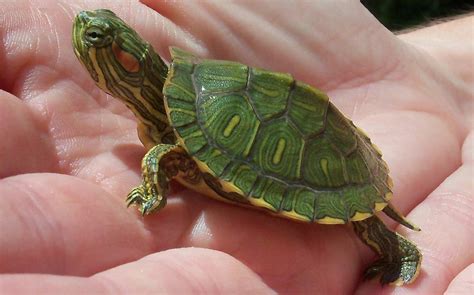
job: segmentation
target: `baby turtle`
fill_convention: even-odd
[[[126,104],[137,117],[139,138],[148,151],[142,161],[143,182],[129,193],[126,203],[137,205],[144,216],[165,206],[170,180],[175,179],[184,185],[213,198],[250,207],[260,208],[276,215],[299,221],[327,224],[342,224],[351,222],[359,238],[381,257],[365,271],[367,277],[380,276],[381,283],[406,284],[414,281],[419,272],[422,256],[415,244],[389,229],[374,213],[380,211],[412,230],[420,230],[407,221],[389,202],[392,192],[392,184],[387,166],[378,150],[362,130],[358,128],[337,109],[323,92],[295,79],[290,75],[247,66],[238,62],[204,59],[177,48],[171,48],[172,61],[168,66],[147,42],[122,20],[109,10],[81,11],[75,18],[72,37],[75,53],[100,88]]]

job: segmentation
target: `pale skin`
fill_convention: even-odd
[[[97,1],[86,5],[75,1],[50,2],[1,0],[0,8],[0,232],[0,293],[25,292],[53,293],[122,292],[227,293],[231,292],[288,293],[315,291],[334,294],[390,292],[421,294],[472,292],[474,251],[473,188],[473,69],[472,16],[397,36],[387,31],[357,1],[277,2],[250,1],[246,3],[223,5],[189,1],[176,3],[148,1],[149,8],[137,3]],[[144,218],[134,208],[126,209],[124,199],[129,190],[140,182],[139,164],[145,150],[138,140],[134,118],[125,106],[100,91],[74,56],[70,40],[73,16],[82,9],[110,8],[142,34],[166,60],[170,57],[166,47],[175,45],[206,57],[235,60],[256,66],[286,72],[327,92],[335,104],[369,134],[382,151],[395,183],[393,204],[423,231],[415,232],[387,223],[418,245],[424,256],[421,273],[415,284],[400,288],[382,287],[375,281],[361,281],[362,270],[374,259],[374,254],[359,241],[349,226],[326,226],[301,224],[212,200],[174,184],[166,207],[158,213]]]

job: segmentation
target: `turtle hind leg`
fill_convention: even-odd
[[[393,284],[398,286],[411,283],[415,280],[419,272],[422,258],[422,256],[416,245],[399,234],[388,229],[382,221],[377,216],[373,216],[364,220],[353,223],[355,232],[363,242],[380,255],[380,258],[365,271],[365,277],[368,279],[380,276],[380,281],[382,285],[389,284]]]
[[[141,185],[131,190],[126,199],[127,207],[133,204],[138,206],[139,211],[145,216],[162,208],[166,205],[166,197],[168,192],[170,179],[178,174],[183,159],[189,159],[185,151],[180,147],[176,145],[164,144],[158,144],[150,149],[143,158],[141,166],[143,180]]]

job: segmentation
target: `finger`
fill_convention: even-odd
[[[55,150],[50,141],[47,128],[38,115],[30,110],[22,101],[8,93],[0,90],[0,179],[9,176],[29,172],[57,171],[58,164],[55,158]]]
[[[134,263],[122,266],[94,276],[95,279],[108,281],[113,280],[119,288],[127,288],[127,279],[133,278],[138,288],[152,292],[157,290],[157,286],[164,293],[192,294],[201,293],[205,294],[248,293],[272,292],[258,276],[243,264],[229,255],[218,251],[196,248],[183,248],[163,252],[146,257]],[[135,270],[143,270],[139,273]],[[156,283],[150,284],[150,280]]]
[[[450,284],[448,288],[444,294],[471,294],[473,290],[474,286],[474,263],[472,263],[457,275]]]
[[[132,120],[128,120],[111,112],[105,112],[95,103],[91,97],[71,82],[69,85],[38,94],[27,101],[23,101],[8,93],[0,90],[0,165],[0,178],[23,173],[44,172],[57,172],[76,175],[102,185],[111,193],[116,192],[125,193],[125,187],[129,188],[138,181],[139,157],[143,155],[143,149],[137,144],[136,123]],[[90,110],[90,104],[97,107]]]
[[[298,294],[318,289],[322,294],[350,294],[360,278],[363,258],[358,259],[359,255],[357,240],[350,227],[342,225],[335,226],[307,224],[270,216],[261,212],[214,202],[209,202],[199,213],[188,232],[183,234],[182,242],[183,246],[190,246],[210,248],[228,253],[242,262],[262,277],[266,284],[279,292],[292,292]],[[340,283],[343,277],[345,282]]]
[[[409,111],[401,111],[378,114],[374,114],[358,120],[357,124],[370,135],[373,143],[380,148],[383,154],[383,158],[388,164],[394,185],[392,201],[400,211],[407,213],[421,202],[447,177],[461,165],[461,152],[459,146],[459,140],[446,123],[435,116],[428,114]],[[417,219],[412,222],[418,223]]]
[[[434,191],[430,194],[428,198],[411,212],[408,218],[417,220],[422,230],[421,232],[409,232],[401,230],[404,234],[418,245],[423,255],[423,259],[420,276],[410,288],[403,289],[403,293],[420,294],[441,294],[447,289],[451,281],[464,269],[474,261],[474,253],[472,249],[474,233],[474,220],[472,216],[473,209],[472,168],[472,148],[474,144],[474,133],[470,134],[463,147],[463,165],[453,173]],[[374,289],[380,286],[365,284],[358,291],[362,294],[378,293]]]
[[[305,225],[271,217],[257,212],[226,205],[218,202],[207,202],[206,199],[188,191],[183,199],[176,197],[171,198],[165,210],[145,219],[137,218],[135,209],[126,210],[122,199],[115,198],[97,186],[70,176],[27,174],[4,179],[0,183],[0,227],[2,231],[0,238],[0,271],[4,273],[25,272],[51,273],[66,275],[88,275],[138,258],[149,253],[173,247],[194,246],[214,248],[233,254],[265,279],[266,283],[279,290],[293,289],[303,291],[319,286],[323,290],[335,290],[333,286],[343,293],[349,292],[357,280],[361,263],[357,260],[349,265],[345,262],[353,259],[356,255],[355,237],[344,227],[319,227],[312,225]],[[341,275],[347,278],[345,284],[336,284]]]
[[[0,8],[0,33],[2,40],[0,47],[0,59],[3,69],[9,69],[0,73],[0,85],[4,89],[21,98],[25,98],[33,91],[38,90],[37,85],[44,89],[52,86],[53,79],[50,78],[56,73],[71,72],[71,55],[62,53],[70,52],[70,25],[66,26],[64,20],[64,10],[58,8],[57,3],[44,4],[39,1],[2,1]],[[24,86],[26,80],[29,87]],[[54,83],[59,77],[55,76]],[[30,9],[34,7],[39,9]]]
[[[438,64],[445,66],[450,71],[468,85],[474,84],[474,77],[472,64],[466,61],[473,59],[474,45],[471,38],[464,38],[472,33],[472,26],[474,19],[474,15],[463,17],[459,19],[447,22],[442,22],[436,25],[431,26],[413,31],[399,36],[403,40],[423,49],[428,53],[436,58]]]
[[[182,28],[188,31],[208,49],[207,57],[235,60],[248,64],[284,72],[289,72],[299,79],[327,90],[357,77],[361,84],[368,75],[393,66],[397,59],[396,54],[397,42],[358,1],[334,1],[314,2],[306,1],[297,3],[285,1],[251,1],[229,2],[223,5],[219,2],[207,1],[141,1]],[[394,52],[393,60],[387,60],[386,55]]]
[[[1,230],[0,241],[0,273],[28,272],[49,273],[72,275],[88,275],[138,258],[157,249],[163,249],[175,246],[182,232],[185,232],[191,217],[188,209],[176,197],[162,213],[149,219],[143,224],[142,218],[138,218],[135,210],[127,210],[122,198],[117,199],[98,186],[74,177],[54,174],[25,174],[0,180],[0,226]]]
[[[275,293],[263,283],[259,277],[244,265],[226,254],[216,251],[194,248],[187,248],[167,251],[145,257],[140,260],[111,269],[87,278],[47,275],[6,275],[0,276],[0,289],[7,294],[21,294],[26,293],[51,294],[68,293],[66,294],[102,293],[106,292],[132,294],[162,293],[169,294],[228,294],[235,293],[252,294]]]

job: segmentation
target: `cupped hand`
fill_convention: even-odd
[[[99,90],[74,56],[71,44],[71,28],[74,15],[84,9],[109,8],[138,30],[164,58],[169,60],[168,46],[178,46],[204,57],[235,60],[254,66],[285,72],[328,93],[334,103],[372,138],[382,151],[391,169],[395,187],[393,202],[422,232],[399,230],[418,245],[424,255],[421,274],[413,285],[396,289],[398,293],[434,294],[446,291],[469,291],[474,271],[472,246],[474,237],[472,172],[473,154],[473,46],[469,39],[472,17],[397,36],[390,33],[356,1],[302,1],[176,2],[146,1],[147,7],[135,1],[0,1],[0,278],[0,292],[5,293],[24,292],[47,293],[111,292],[140,293],[153,292],[194,293],[307,293],[336,294],[392,292],[390,287],[381,288],[376,281],[361,281],[363,270],[374,258],[374,254],[359,242],[349,226],[329,226],[297,223],[212,200],[174,184],[167,206],[157,214],[143,218],[133,209],[126,209],[124,199],[128,191],[140,182],[139,162],[145,151],[138,140],[134,118],[125,106]]]

